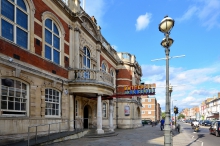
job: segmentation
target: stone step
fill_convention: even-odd
[[[103,134],[98,134],[96,131],[96,129],[89,129],[88,133],[83,137],[90,138],[96,138],[107,137],[116,136],[119,134],[114,132],[115,131],[111,131],[108,129],[104,129],[103,128],[104,132]]]

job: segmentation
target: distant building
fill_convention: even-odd
[[[155,121],[160,120],[161,116],[161,109],[160,104],[158,104],[156,99],[155,97],[151,98],[148,96],[143,96],[141,97],[142,99],[142,119],[149,119],[153,121]]]

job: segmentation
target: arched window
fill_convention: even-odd
[[[1,104],[0,108],[2,112],[2,115],[26,115],[27,117],[27,110],[28,104],[27,97],[28,91],[27,93],[28,87],[29,86],[25,83],[21,81],[13,79],[7,78],[3,79],[1,79],[1,92],[0,98]]]
[[[103,72],[107,72],[107,68],[105,64],[106,63],[102,63],[102,70]]]
[[[47,88],[49,89],[45,89],[45,101],[46,105],[45,110],[45,115],[48,116],[60,116],[60,92],[56,90],[52,89],[51,89]]]
[[[90,61],[91,63],[90,56],[90,52],[88,48],[86,47],[84,47],[83,52],[83,68],[86,69],[90,69]],[[85,71],[84,74],[84,78],[88,79],[89,77],[90,79],[90,72],[89,71]]]
[[[114,77],[114,73],[112,69],[110,72],[110,74],[113,78]]]
[[[45,20],[45,58],[46,58],[56,63],[56,64],[60,64],[60,41],[61,41],[60,37],[60,33],[58,28],[54,21],[48,18],[48,19]]]
[[[105,103],[104,102],[102,108],[104,109],[102,111],[103,117],[107,117],[107,104]]]
[[[88,69],[90,69],[90,61],[91,63],[90,58],[90,52],[87,47],[84,47],[83,52],[84,50],[83,57],[83,68]]]
[[[28,11],[25,3],[24,0],[1,0],[0,8],[1,12],[0,10],[1,16],[0,14],[1,23],[0,28],[1,26],[1,36],[9,40],[26,49],[28,48],[28,36],[29,32],[28,23]]]

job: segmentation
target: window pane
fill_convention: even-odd
[[[52,32],[52,20],[51,19],[47,19],[45,22],[45,26],[51,30]]]
[[[8,88],[4,86],[2,86],[2,95],[7,95],[7,91],[9,90],[7,90]]]
[[[90,57],[90,53],[88,49],[87,50],[87,57],[91,58]]]
[[[17,20],[16,20],[18,25],[19,25],[25,29],[28,29],[28,16],[23,12],[17,8],[17,14],[16,12],[17,17],[16,15]]]
[[[8,102],[8,109],[13,110],[14,110],[14,102]]]
[[[21,29],[17,27],[17,44],[21,46],[22,46],[22,47],[27,49],[27,46],[28,36],[27,32],[26,32]]]
[[[7,109],[7,101],[1,101],[1,109]]]
[[[86,58],[87,57],[83,56],[83,65],[86,66]]]
[[[52,33],[46,29],[45,30],[45,41],[51,45],[52,45]]]
[[[13,25],[2,19],[2,35],[3,37],[12,41],[14,40],[13,37],[14,36],[13,29]]]
[[[19,102],[15,102],[15,110],[20,110],[21,106],[20,108],[20,103]]]
[[[22,89],[25,90],[26,90],[26,84],[22,83]]]
[[[1,7],[1,14],[3,15],[12,21],[14,21],[14,5],[9,2],[6,0],[2,0]]]
[[[87,67],[90,68],[90,59],[87,58]]]
[[[58,64],[60,63],[60,52],[59,52],[55,50],[53,50],[54,54],[54,62]]]
[[[58,49],[60,49],[60,40],[57,36],[53,35],[53,46]]]
[[[22,9],[26,11],[26,6],[23,0],[17,0],[17,5],[22,8]]]
[[[57,27],[54,23],[53,25],[54,26],[53,29],[54,29],[53,32],[57,34],[59,37],[59,32]]]
[[[14,96],[14,88],[9,88],[9,96]]]
[[[45,58],[52,60],[51,59],[51,48],[49,46],[45,45]]]
[[[26,103],[21,103],[21,110],[26,110]]]
[[[2,100],[7,100],[7,96],[2,96]]]

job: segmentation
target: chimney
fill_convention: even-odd
[[[94,16],[91,17],[91,18],[94,23],[97,24],[97,22]]]

